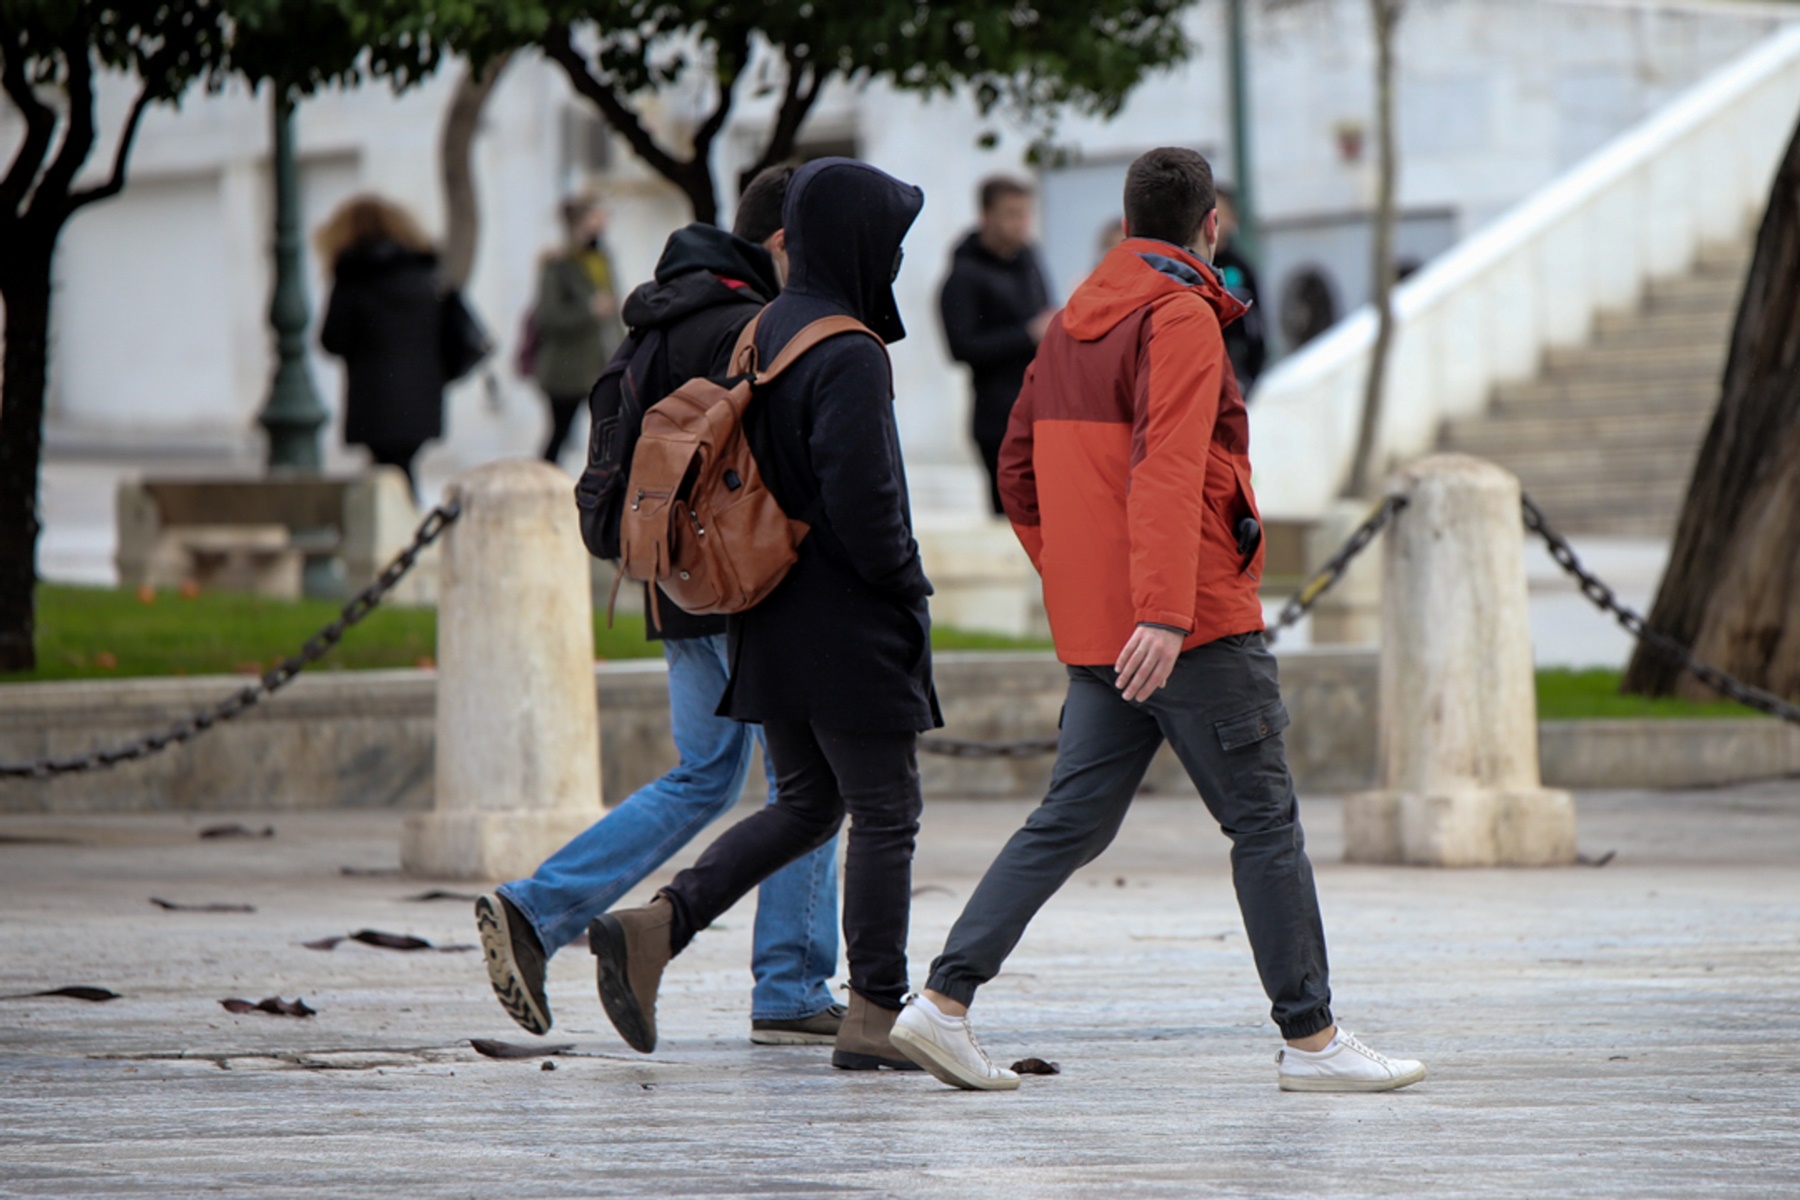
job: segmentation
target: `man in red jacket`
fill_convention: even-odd
[[[1281,736],[1289,721],[1262,633],[1260,524],[1251,488],[1246,415],[1220,330],[1245,312],[1209,265],[1219,230],[1210,166],[1193,151],[1164,148],[1142,155],[1128,171],[1124,199],[1126,235],[1053,322],[1025,379],[1000,455],[1000,488],[1014,530],[1040,573],[1055,645],[1070,677],[1056,767],[1046,799],[995,860],[950,934],[925,990],[901,1015],[891,1036],[895,1046],[946,1083],[979,1091],[1017,1088],[1018,1076],[993,1065],[974,1038],[966,1014],[977,988],[995,975],[1037,911],[1077,869],[1096,858],[1113,839],[1155,753],[1167,739],[1231,842],[1234,882],[1258,970],[1286,1045],[1278,1057],[1278,1085],[1295,1091],[1384,1091],[1422,1080],[1423,1064],[1380,1056],[1333,1023],[1323,928]]]

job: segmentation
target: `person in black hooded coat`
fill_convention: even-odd
[[[778,801],[730,829],[648,905],[605,914],[589,927],[607,1013],[629,1044],[646,1053],[655,1047],[654,1001],[668,960],[766,876],[832,837],[847,812],[852,818],[843,881],[843,914],[851,997],[831,1061],[842,1069],[914,1068],[886,1036],[908,990],[906,953],[913,852],[922,804],[916,758],[917,733],[942,724],[931,676],[927,580],[912,533],[887,354],[875,337],[843,333],[819,345],[757,396],[744,424],[765,481],[788,514],[811,525],[791,574],[759,605],[730,619],[731,680],[719,711],[738,720],[761,721],[780,784]],[[789,188],[783,212],[790,266],[787,287],[762,315],[755,338],[760,361],[769,363],[795,334],[816,319],[843,314],[860,320],[884,343],[905,336],[892,291],[904,237],[922,205],[922,192],[854,159],[820,159],[800,169]]]
[[[439,340],[441,306],[437,255],[411,215],[397,205],[378,196],[360,195],[345,202],[315,235],[321,259],[333,266],[333,284],[320,334],[321,348],[345,361],[344,442],[368,446],[375,464],[401,467],[417,496],[413,462],[423,443],[442,435],[444,376]]]

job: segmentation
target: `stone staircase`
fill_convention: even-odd
[[[1688,275],[1652,282],[1637,310],[1601,314],[1589,345],[1548,351],[1537,380],[1497,386],[1486,413],[1447,421],[1440,436],[1442,448],[1485,457],[1513,471],[1559,530],[1594,535],[1667,538],[1674,532],[1699,446],[1715,410],[1730,332],[1749,262],[1750,243],[1709,245]]]

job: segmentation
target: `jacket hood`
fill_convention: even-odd
[[[623,304],[622,317],[628,328],[639,329],[668,326],[698,311],[726,303],[742,302],[765,303],[781,290],[771,254],[761,247],[713,226],[695,223],[671,233],[656,268],[653,280],[634,289]]]
[[[902,241],[923,206],[923,192],[863,162],[846,158],[824,158],[808,163],[795,174],[784,202],[783,217],[789,260],[789,289],[835,301],[889,344],[906,336],[892,287]]]
[[[1128,238],[1109,252],[1094,273],[1076,289],[1064,310],[1061,323],[1070,335],[1080,341],[1094,341],[1104,336],[1133,313],[1167,295],[1183,291],[1195,292],[1213,308],[1222,327],[1231,323],[1247,312],[1249,306],[1229,293],[1210,264],[1172,243],[1146,238]]]
[[[341,277],[369,277],[398,267],[413,266],[435,270],[439,261],[436,252],[416,250],[386,238],[378,240],[361,242],[349,246],[340,253],[333,267],[334,275]]]

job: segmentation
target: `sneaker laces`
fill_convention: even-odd
[[[997,1074],[999,1069],[995,1067],[990,1057],[985,1049],[981,1044],[966,1013],[962,1017],[949,1018],[960,1024],[970,1043],[982,1062],[990,1072]],[[916,993],[906,997],[907,1002],[911,1003],[919,999]]]
[[[1347,1048],[1362,1054],[1379,1065],[1391,1068],[1392,1064],[1385,1056],[1361,1043],[1352,1032],[1340,1029],[1338,1035],[1338,1040]]]

